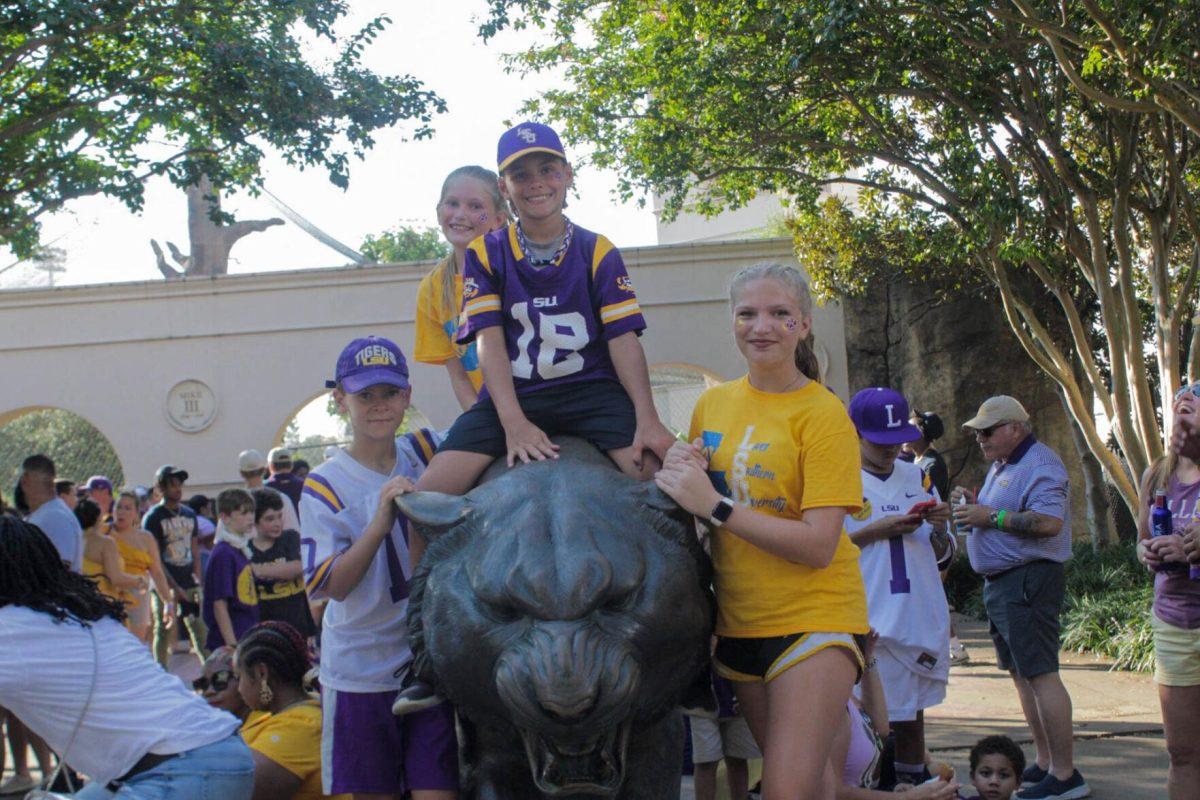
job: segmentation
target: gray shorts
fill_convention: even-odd
[[[1065,569],[1061,563],[1042,560],[1031,562],[985,579],[983,597],[999,667],[1027,679],[1059,670],[1060,618],[1065,588]]]
[[[744,718],[740,716],[718,721],[697,717],[690,717],[693,752],[693,763],[702,764],[718,762],[726,757],[748,760],[762,758],[761,753]]]

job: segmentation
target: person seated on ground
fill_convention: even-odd
[[[250,541],[254,534],[254,499],[246,489],[225,489],[217,497],[219,518],[217,542],[205,573],[202,600],[203,618],[208,630],[206,646],[209,651],[223,645],[236,646],[242,635],[259,620],[257,591],[251,566],[252,551]]]
[[[286,622],[295,628],[307,639],[315,635],[316,629],[305,590],[300,537],[296,530],[284,530],[283,513],[284,505],[290,501],[280,493],[258,488],[251,493],[255,502],[254,536],[251,541],[252,568],[257,584],[259,616],[261,621],[276,620]]]
[[[873,632],[859,639],[866,663],[859,686],[859,696],[851,696],[844,715],[837,724],[830,758],[833,765],[842,765],[838,771],[840,778],[834,794],[836,800],[881,800],[892,796],[893,792],[878,789],[883,741],[889,734],[887,704],[879,673],[876,668],[875,649],[879,634]],[[915,787],[910,784],[901,784],[896,791],[907,791],[911,800],[955,800],[959,783],[939,778]]]
[[[415,488],[460,495],[470,490],[494,459],[504,456],[508,464],[558,457],[552,435],[577,435],[607,454],[625,475],[649,481],[676,439],[660,421],[653,399],[645,354],[638,336],[647,328],[621,254],[606,238],[577,226],[562,213],[574,176],[557,133],[548,126],[525,122],[503,133],[498,144],[499,190],[517,217],[510,225],[472,241],[465,256],[459,345],[477,342],[484,383],[477,402],[457,418]],[[413,669],[413,683],[401,692],[394,710],[399,714],[410,713],[440,702],[426,675]],[[417,582],[409,601],[409,627],[420,629],[421,582]],[[415,572],[426,545],[419,533],[410,531],[410,572]]]
[[[981,800],[1010,800],[1017,790],[1021,776],[1025,769],[1026,759],[1020,747],[1009,737],[1001,735],[992,735],[979,740],[971,749],[969,759],[971,781]]]
[[[192,682],[193,689],[199,692],[204,699],[210,706],[229,712],[240,720],[245,720],[250,711],[239,692],[239,683],[235,668],[236,649],[228,646],[222,646],[212,651],[204,663],[201,676]]]
[[[731,683],[723,678],[713,675],[713,684],[718,704],[717,719],[710,719],[696,714],[689,717],[694,769],[694,787],[696,800],[714,800],[717,796],[717,773],[719,763],[724,760],[730,798],[745,798],[749,790],[749,760],[763,757],[745,719],[740,713]]]
[[[249,800],[253,787],[253,759],[237,733],[238,719],[211,707],[156,664],[147,649],[123,627],[124,611],[120,603],[101,593],[91,581],[67,570],[50,540],[35,527],[10,517],[0,517],[0,642],[21,642],[20,647],[0,647],[0,705],[16,714],[70,764],[94,781],[75,796],[83,799],[169,797],[173,800],[199,800],[216,796],[228,800]]]
[[[242,735],[251,749],[255,764],[254,800],[315,800],[332,796],[323,792],[321,763],[322,715],[320,700],[304,691],[303,680],[310,664],[306,639],[287,622],[274,620],[259,623],[247,632],[237,649],[236,670],[240,696],[251,712],[242,727]],[[332,795],[348,799],[349,795]]]
[[[102,511],[99,505],[87,497],[77,504],[74,512],[83,530],[84,541],[83,560],[83,575],[94,582],[101,592],[124,604],[129,604],[133,599],[135,593],[145,593],[149,583],[145,576],[126,573],[124,560],[115,539],[103,530],[104,526]]]

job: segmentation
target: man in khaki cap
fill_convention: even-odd
[[[968,530],[967,549],[972,568],[985,577],[984,600],[999,667],[1010,672],[1035,743],[1037,760],[1022,774],[1022,783],[1032,783],[1014,796],[1019,800],[1072,800],[1089,796],[1089,788],[1073,764],[1072,704],[1059,673],[1060,616],[1065,590],[1064,562],[1071,556],[1070,508],[1067,472],[1060,457],[1033,436],[1028,413],[1018,400],[1002,394],[987,399],[963,426],[973,432],[985,458],[992,462],[978,497],[960,486],[950,492],[954,518],[959,530]]]

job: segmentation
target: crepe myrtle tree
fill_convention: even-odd
[[[135,212],[142,207],[145,178],[162,174],[184,189],[206,176],[216,190],[259,186],[259,165],[266,149],[276,150],[291,164],[324,169],[335,185],[346,187],[350,160],[373,147],[376,132],[403,121],[413,123],[412,136],[428,137],[433,114],[444,111],[444,102],[412,76],[382,76],[363,66],[364,53],[390,20],[380,15],[348,35],[335,29],[350,10],[348,0],[0,0],[0,241],[22,258],[37,249],[40,217],[77,197],[100,194],[117,198]],[[305,56],[320,42],[334,51],[322,64]],[[231,222],[212,204],[215,221]]]
[[[1164,450],[1163,429],[1170,424],[1171,391],[1186,374],[1200,378],[1200,326],[1193,326],[1200,255],[1198,145],[1193,116],[1197,97],[1196,16],[1190,4],[1122,3],[1121,26],[1111,26],[1112,3],[1036,3],[1031,0],[652,0],[493,0],[480,32],[485,39],[505,27],[541,27],[539,43],[510,57],[514,70],[561,69],[568,85],[532,101],[531,108],[562,124],[569,138],[594,143],[596,164],[617,170],[621,195],[661,194],[668,217],[687,204],[706,214],[743,204],[764,190],[790,198],[800,252],[853,256],[857,249],[813,240],[813,221],[838,211],[820,198],[822,186],[858,186],[857,210],[874,229],[909,239],[899,253],[918,253],[932,242],[950,250],[935,254],[951,280],[986,283],[1026,352],[1059,386],[1086,445],[1129,508],[1136,509],[1137,479]],[[805,261],[820,289],[854,284],[865,262],[852,256]],[[1112,435],[1106,439],[1094,416],[1094,403]]]

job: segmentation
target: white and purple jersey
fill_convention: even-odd
[[[464,268],[463,301],[458,340],[461,345],[473,341],[482,329],[502,325],[518,396],[554,384],[601,379],[618,380],[606,342],[627,332],[644,330],[646,325],[620,253],[605,237],[575,226],[569,246],[556,263],[537,269],[530,265],[519,244],[515,223],[474,240],[467,250]]]
[[[881,636],[877,645],[914,673],[938,681],[948,681],[949,615],[931,539],[933,528],[929,522],[923,522],[913,532],[874,542],[861,548],[859,562],[866,591],[870,624]],[[861,510],[845,517],[845,530],[851,534],[884,517],[906,514],[917,503],[941,499],[916,464],[897,461],[891,474],[885,479],[866,470],[862,471],[863,503]],[[889,697],[889,707],[895,698]]]
[[[329,688],[350,692],[379,692],[400,689],[402,671],[412,657],[407,638],[406,611],[409,596],[407,522],[401,515],[374,557],[361,581],[342,601],[330,600],[324,615],[321,640],[321,683]],[[380,488],[393,477],[404,476],[415,482],[424,471],[443,435],[423,429],[396,438],[397,462],[390,476],[378,473],[355,461],[344,449],[312,470],[305,481],[300,504],[302,531],[301,547],[309,596],[320,599],[334,561],[360,537],[377,510]]]

